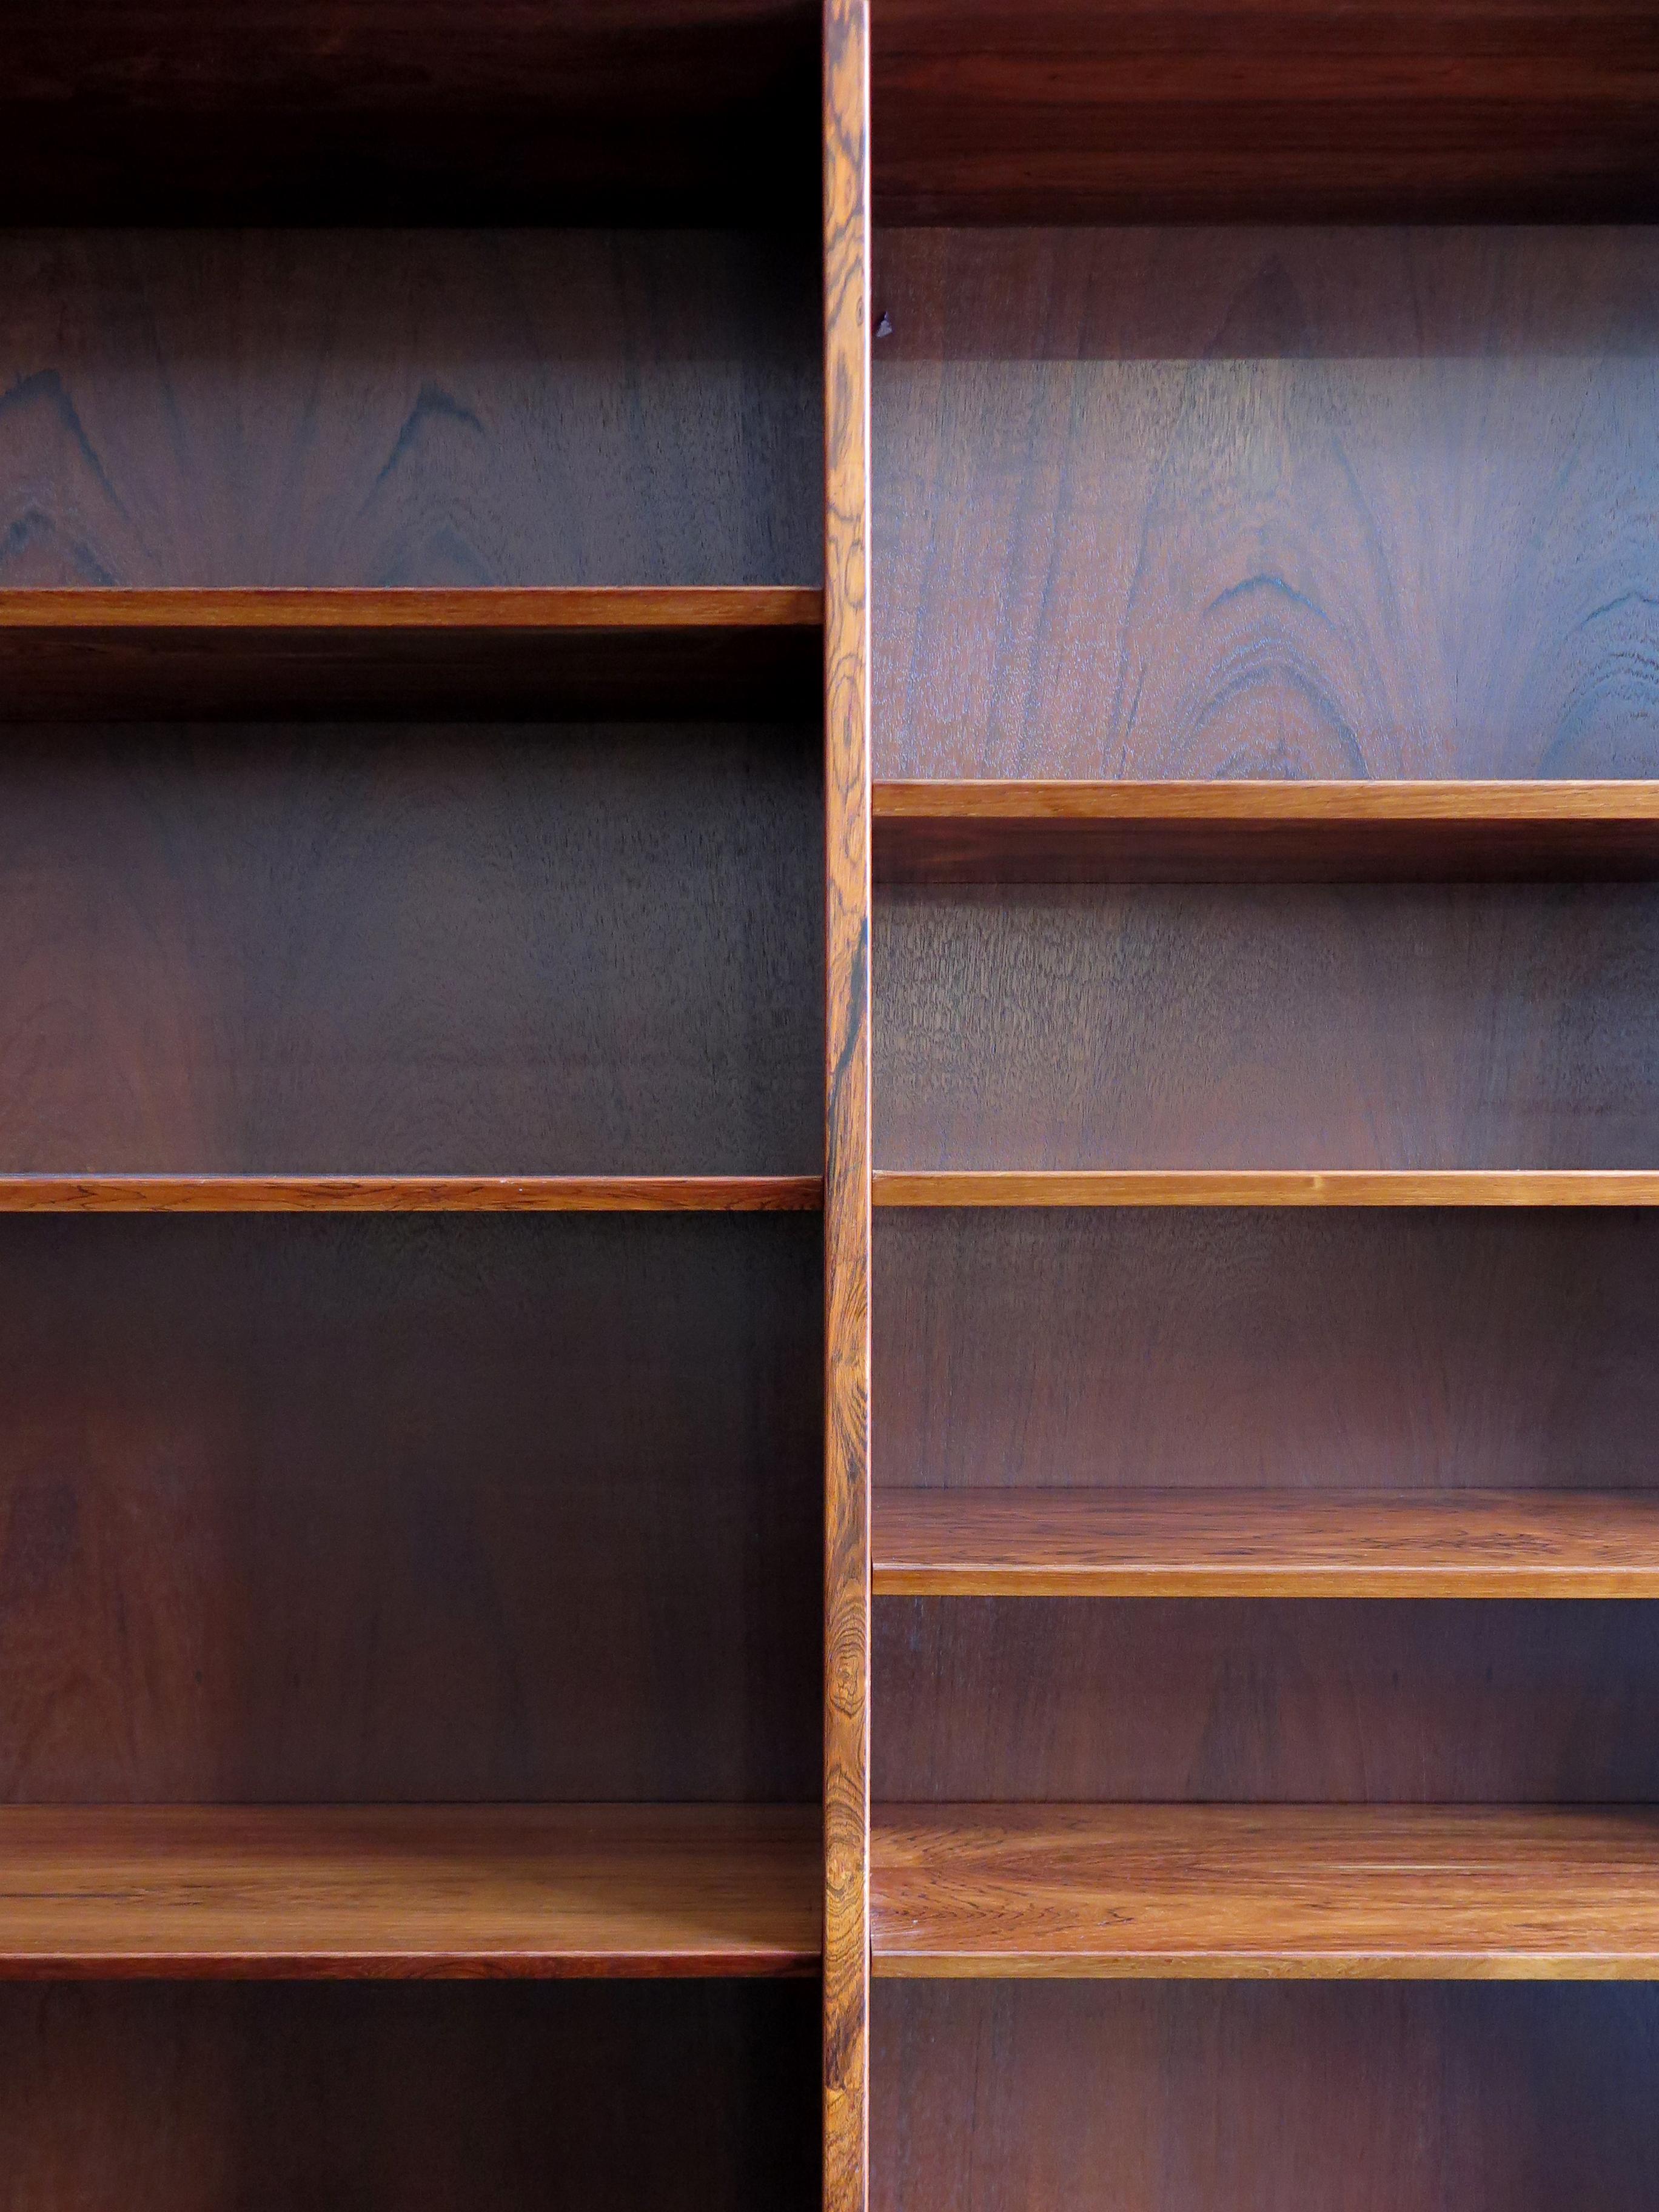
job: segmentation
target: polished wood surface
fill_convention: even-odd
[[[11,1808],[0,1810],[0,1975],[6,1978],[429,1977],[767,1973],[816,1972],[818,1959],[820,1819],[816,1807],[605,1805],[553,1807]]]
[[[556,9],[526,8],[514,0],[412,0],[389,19],[374,0],[220,0],[206,11],[190,0],[135,0],[56,9],[30,3],[9,20],[9,71],[0,100],[0,184],[13,222],[411,222],[753,220],[757,204],[808,234],[812,218],[814,10],[800,0],[562,0]],[[74,130],[75,159],[65,159],[65,131]]]
[[[1585,2203],[1601,2212],[1647,2212],[1659,2149],[1659,2106],[1652,2094],[1659,1987],[1632,1983],[896,1981],[876,1986],[872,2162],[878,2212],[935,2203],[974,2209],[1040,2205],[1048,2212],[1271,2212],[1273,2207],[1349,2212],[1538,2212],[1543,2205]]]
[[[1647,884],[1066,885],[884,889],[876,908],[875,1158],[885,1170],[1279,1172],[1294,1176],[1277,1194],[1332,1198],[1334,1173],[1584,1170],[1649,1174],[1659,1161],[1659,896]],[[1593,1187],[1516,1182],[1483,1191],[1503,1203],[1590,1197]],[[1424,1203],[1437,1187],[1401,1182],[1377,1191]],[[1628,1200],[1640,1186],[1610,1183],[1608,1201]]]
[[[822,1224],[814,1214],[562,1214],[0,1218],[0,1801],[53,1803],[598,1800],[817,1801],[821,1780]]]
[[[455,228],[453,208],[441,227],[421,231],[247,230],[11,232],[0,245],[0,586],[421,587],[544,586],[816,586],[821,574],[819,317],[806,234]]]
[[[1037,9],[989,0],[887,0],[878,16],[874,59],[877,206],[886,220],[1019,223],[1242,220],[1641,221],[1658,214],[1659,33],[1642,1],[1392,0],[1357,11],[1276,0],[1183,0],[1151,8],[1131,0],[1051,0]]]
[[[1274,1978],[1659,1979],[1659,1809],[1140,1807],[878,1806],[872,1835],[872,1954],[877,1974]]]
[[[185,1176],[111,1176],[70,1177],[31,1175],[0,1176],[0,1213],[531,1212],[814,1212],[822,1206],[822,1184],[818,1178],[783,1176],[668,1177]]]
[[[884,1206],[1650,1206],[1659,1203],[1659,1172],[1636,1170],[1250,1171],[1113,1170],[878,1170],[873,1179],[874,1204]]]
[[[874,348],[874,703],[879,776],[1167,779],[1635,778],[1659,769],[1659,542],[1644,523],[1659,487],[1659,231],[1249,228],[883,233],[874,302],[892,331]]]
[[[875,877],[881,883],[1360,881],[1583,878],[1644,881],[1659,874],[1659,781],[1332,783],[1255,781],[1150,783],[1088,781],[914,779],[878,783],[874,789]]]
[[[1007,1491],[882,1490],[874,1497],[873,1585],[877,1596],[1095,1597],[1650,1598],[1659,1595],[1659,1492],[1504,1492],[1311,1494],[1295,1491],[1122,1491],[1023,1488]]]
[[[823,614],[818,592],[777,586],[680,589],[623,586],[428,590],[113,590],[94,587],[0,589],[0,711],[7,720],[327,717],[331,715],[518,716],[530,719],[730,715],[808,718],[815,710]]]
[[[868,580],[869,505],[869,33],[867,0],[828,0],[823,10],[824,288],[825,288],[825,1263],[824,1688],[823,1691],[824,1920],[823,1921],[823,2203],[825,2212],[865,2212],[868,2201],[870,1601],[871,722]]]

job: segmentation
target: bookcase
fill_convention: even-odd
[[[825,2212],[1647,2212],[1659,2156],[1659,18],[1646,0],[70,0],[15,11],[0,125],[0,2212],[825,2209]]]

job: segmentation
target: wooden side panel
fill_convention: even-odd
[[[868,2201],[870,1528],[871,796],[867,577],[869,532],[868,10],[866,0],[824,0],[825,545],[826,786],[825,1519],[823,2201],[827,2212],[862,2212]]]
[[[431,231],[15,234],[0,243],[0,585],[392,586],[812,584],[818,580],[819,397],[811,259],[799,238],[715,233]]]
[[[0,1988],[0,2209],[121,2205],[129,2212],[295,2212],[295,2207],[349,2204],[363,2212],[523,2212],[527,2205],[579,2204],[592,2212],[726,2212],[737,2204],[809,2212],[817,2187],[812,2085],[818,1996],[811,1984],[678,1983],[674,1984],[95,1985]]]
[[[1421,777],[1653,775],[1659,756],[1659,232],[1257,231],[884,233],[874,304],[893,331],[874,349],[877,770],[893,775]]]
[[[1542,2212],[1571,2203],[1607,2212],[1644,2212],[1659,2153],[1659,2103],[1651,2094],[1659,2054],[1659,1992],[1650,1987],[1382,1985],[977,1984],[880,1984],[875,2002],[874,2201],[878,2212],[1014,2212],[1039,2204],[1048,2212]]]

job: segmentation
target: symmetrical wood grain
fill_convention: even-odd
[[[883,1206],[1650,1206],[1659,1205],[1659,1171],[1638,1170],[1215,1171],[1154,1170],[881,1170],[873,1178],[873,1202]]]
[[[816,1970],[819,1944],[819,1815],[814,1807],[608,1806],[9,1808],[0,1810],[0,1977],[9,1979],[147,1978],[325,1978],[496,1976],[773,1974]]]
[[[1113,1491],[1023,1487],[1006,1491],[920,1489],[877,1492],[873,1516],[873,1589],[878,1596],[1651,1598],[1659,1595],[1659,1492],[1312,1494],[1296,1491]]]
[[[1650,526],[1659,480],[1659,232],[1229,230],[885,233],[875,301],[893,331],[874,351],[875,712],[878,771],[884,776],[1390,778],[1645,777],[1659,768],[1659,538]]]
[[[825,1583],[823,2203],[826,2212],[864,2212],[868,2202],[869,1861],[870,1674],[871,849],[870,848],[869,542],[870,345],[868,0],[826,0],[823,10],[824,550],[825,630]]]
[[[490,586],[813,586],[821,575],[818,320],[806,234],[441,229],[415,232],[262,231],[12,233],[0,246],[0,586],[426,587]]]
[[[823,1205],[820,1178],[788,1176],[665,1177],[177,1176],[108,1176],[75,1177],[29,1175],[0,1176],[0,1213],[203,1213],[660,1212],[816,1211]]]
[[[1659,1808],[1563,1812],[1548,1808],[927,1805],[877,1807],[872,1831],[872,1942],[875,1971],[881,1975],[1277,1978],[1659,1979]]]
[[[7,720],[307,719],[345,715],[570,719],[738,716],[806,719],[815,709],[821,651],[821,593],[777,586],[687,589],[621,586],[377,591],[0,589],[0,715]]]
[[[1180,882],[1579,879],[1649,880],[1659,873],[1659,781],[1339,783],[1272,781],[1137,782],[930,778],[878,783],[873,794],[875,880],[884,883]]]

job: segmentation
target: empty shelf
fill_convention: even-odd
[[[878,1807],[871,1846],[873,1968],[880,1975],[922,1977],[1534,1979],[1659,1979],[1659,1809],[1035,1804]]]
[[[797,1176],[0,1176],[0,1212],[406,1212],[813,1211],[822,1206],[821,1178]]]
[[[874,1204],[887,1206],[994,1207],[1192,1206],[1644,1206],[1659,1204],[1659,1172],[1646,1170],[878,1170],[872,1178]]]

